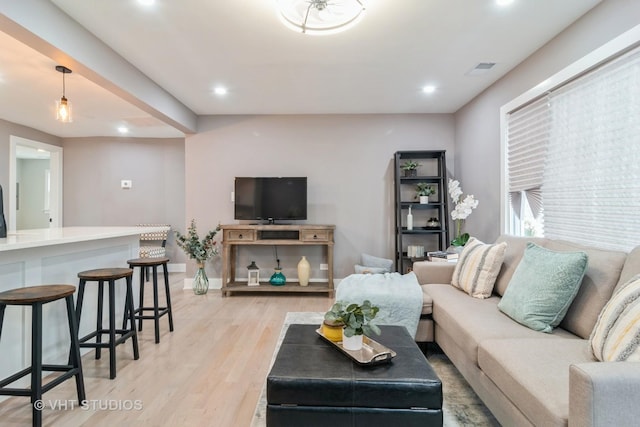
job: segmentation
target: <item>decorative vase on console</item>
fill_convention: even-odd
[[[300,286],[308,286],[309,282],[310,274],[310,264],[304,255],[299,262],[297,267],[298,273],[298,278]]]
[[[271,285],[276,286],[282,286],[286,284],[286,278],[282,272],[282,270],[280,266],[280,261],[281,260],[277,259],[277,267],[274,269],[275,271],[272,276],[271,276],[269,281]]]
[[[204,267],[206,261],[218,254],[217,242],[214,239],[216,234],[221,229],[220,225],[210,232],[202,239],[199,238],[196,227],[196,221],[192,219],[187,235],[183,235],[179,231],[175,231],[176,243],[191,259],[195,259],[198,267],[194,278],[192,287],[195,294],[200,295],[206,294],[209,288],[209,284]]]
[[[270,284],[274,286],[282,286],[286,284],[286,278],[282,272],[282,268],[276,267],[275,270],[274,274],[271,276],[270,280]]]

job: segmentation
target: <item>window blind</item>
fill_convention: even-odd
[[[541,206],[541,195],[540,191],[543,181],[543,174],[551,123],[551,116],[547,98],[543,97],[521,109],[510,114],[508,118],[508,139],[507,162],[509,181],[509,195],[512,207],[516,216],[520,217],[521,198],[525,196],[536,217],[539,213]]]
[[[547,237],[560,238],[611,249],[628,250],[640,244],[640,48],[631,52],[554,91],[548,96],[552,122],[543,177],[542,196],[544,207],[544,233]]]
[[[616,58],[509,114],[507,118],[507,184],[515,221],[523,221],[520,209],[520,200],[524,197],[531,208],[534,217],[544,213],[544,235],[551,238],[564,239],[609,249],[629,250],[640,244],[640,47],[629,52]]]

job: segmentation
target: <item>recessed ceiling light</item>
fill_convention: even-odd
[[[117,127],[119,128],[117,129],[119,133],[124,134],[128,133],[129,131],[129,129],[128,128],[124,126],[119,126],[121,127]]]
[[[430,94],[435,92],[436,88],[434,85],[427,85],[422,88],[423,93]]]
[[[155,0],[138,0],[138,4],[139,3],[143,5],[148,6],[155,4]]]
[[[222,87],[217,87],[215,88],[214,89],[214,93],[221,96],[225,95],[229,92],[228,91],[226,88]]]
[[[496,4],[499,6],[507,6],[513,3],[514,0],[495,0]]]

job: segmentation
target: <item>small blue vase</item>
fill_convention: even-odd
[[[286,281],[286,278],[282,272],[281,268],[276,268],[274,273],[271,277],[270,280],[270,284],[274,286],[281,286],[285,285]]]

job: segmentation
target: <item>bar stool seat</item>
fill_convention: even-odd
[[[86,282],[98,282],[98,300],[96,322],[96,329],[92,332],[79,339],[80,347],[95,348],[95,359],[101,359],[101,348],[108,348],[110,359],[110,379],[114,379],[116,375],[116,346],[131,338],[135,360],[139,360],[139,352],[135,320],[133,316],[132,269],[126,268],[104,268],[100,269],[89,270],[78,273],[79,283],[78,298],[76,304],[76,317],[78,325],[80,324]],[[126,295],[122,329],[116,329],[115,306],[115,280],[126,278]],[[109,328],[103,328],[103,294],[105,282],[108,282],[109,320]],[[102,337],[106,333],[109,337],[108,342],[102,342]],[[94,338],[96,342],[86,342]],[[115,334],[120,335],[117,339]],[[130,325],[126,326],[129,321]]]
[[[31,366],[15,374],[0,381],[0,395],[17,396],[30,396],[33,407],[32,414],[32,426],[41,426],[42,420],[42,408],[33,403],[42,400],[42,394],[68,379],[75,377],[77,393],[79,403],[86,400],[83,375],[80,356],[77,322],[74,313],[73,295],[76,289],[74,285],[65,285],[57,284],[17,288],[0,293],[0,338],[2,331],[5,310],[7,306],[32,306]],[[42,323],[42,305],[61,299],[65,299],[71,344],[71,348],[68,365],[42,364]],[[31,378],[31,388],[9,388],[8,385],[29,374]],[[64,372],[46,384],[42,384],[42,371]]]
[[[173,322],[167,264],[170,258],[164,257],[157,258],[142,258],[132,259],[127,261],[129,267],[135,270],[135,266],[140,268],[140,286],[139,307],[134,310],[135,318],[138,319],[138,330],[142,331],[142,320],[154,320],[155,332],[155,343],[160,343],[159,324],[159,319],[164,315],[168,315],[169,325],[169,329],[172,333],[174,329]],[[144,306],[144,293],[145,283],[144,281],[145,273],[150,267],[152,270],[153,306]],[[166,302],[166,307],[160,307],[158,300],[158,287],[157,268],[162,265],[164,279]],[[144,315],[145,311],[153,311],[152,315]]]

